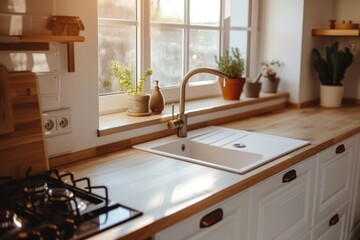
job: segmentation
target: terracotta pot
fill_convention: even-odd
[[[328,107],[333,108],[340,107],[342,103],[343,94],[344,90],[344,86],[335,86],[325,85],[321,85],[320,88],[320,106],[324,107]]]
[[[275,78],[275,80],[269,80],[266,76],[264,77],[263,78],[263,82],[262,91],[265,93],[277,93],[278,88],[280,80],[280,78]]]
[[[254,98],[258,98],[261,89],[262,83],[260,82],[253,82],[247,81],[245,84],[245,96],[247,97]]]
[[[245,82],[245,78],[237,79],[226,79],[224,82],[224,78],[219,78],[219,82],[222,92],[223,98],[226,100],[239,100],[240,98],[241,93],[242,93]]]
[[[151,114],[151,113],[149,110],[149,106],[150,94],[138,95],[129,94],[128,97],[128,109],[127,114],[131,116],[147,116]]]

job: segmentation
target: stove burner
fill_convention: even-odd
[[[64,201],[68,201],[68,200],[73,198],[74,197],[74,193],[65,188],[52,188],[48,190],[48,194],[50,202],[51,201],[60,201],[58,202]]]
[[[16,227],[21,227],[22,224],[21,223],[16,213],[10,210],[0,210],[0,230],[5,230],[12,229]]]
[[[112,201],[108,197],[108,189],[104,186],[93,186],[87,177],[75,179],[73,173],[65,173],[61,174],[55,169],[41,175],[33,176],[28,175],[25,179],[17,181],[13,181],[0,185],[0,240],[7,240],[23,239],[30,240],[51,240],[56,239],[67,240],[72,239],[77,240],[87,238],[105,230],[128,221],[142,215],[141,212]]]
[[[48,190],[49,202],[49,203],[54,205],[59,206],[65,211],[71,211],[75,213],[78,213],[85,210],[87,205],[82,201],[76,197],[75,197],[74,193],[66,188],[51,188]]]
[[[45,195],[48,189],[48,186],[46,180],[42,179],[28,179],[22,183],[24,193],[30,198],[43,198]]]

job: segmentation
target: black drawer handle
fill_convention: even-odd
[[[291,170],[284,174],[282,182],[285,183],[291,182],[292,181],[297,178],[297,175],[296,170],[292,169],[294,170]]]
[[[340,219],[338,214],[335,214],[329,221],[329,226],[331,226],[335,225],[339,222],[339,218]]]
[[[345,148],[344,144],[339,145],[336,149],[336,154],[339,154],[345,152]]]
[[[219,222],[223,219],[223,210],[220,208],[217,209],[207,214],[201,219],[200,224],[200,228],[207,228],[212,226]]]

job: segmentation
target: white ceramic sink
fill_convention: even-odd
[[[188,137],[184,138],[180,138],[175,135],[133,146],[133,148],[177,159],[220,169],[232,172],[243,174],[275,159],[309,144],[309,142],[300,140],[263,134],[219,127],[207,127],[188,132]]]

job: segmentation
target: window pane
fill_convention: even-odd
[[[120,91],[116,80],[112,79],[111,68],[111,60],[118,60],[121,66],[130,65],[132,73],[135,73],[136,65],[136,42],[133,40],[136,39],[136,27],[124,26],[105,26],[99,25],[98,35],[99,41],[99,93],[105,93],[116,92]]]
[[[230,34],[230,49],[233,48],[239,48],[240,53],[242,58],[244,58],[245,62],[247,62],[247,54],[248,32],[246,31],[231,31]]]
[[[160,22],[173,23],[184,23],[184,0],[151,0],[151,17],[152,21]]]
[[[98,0],[98,17],[101,18],[113,18],[131,20],[136,20],[136,0]]]
[[[189,70],[199,67],[208,67],[217,68],[215,61],[215,56],[219,56],[219,43],[220,35],[219,31],[211,30],[190,30],[189,63]],[[216,78],[212,75],[204,75],[196,75],[190,79],[192,82],[196,81],[214,79]]]
[[[153,27],[151,33],[151,68],[155,71],[151,79],[156,79],[160,81],[160,86],[163,87],[179,86],[183,71],[183,30],[179,29],[171,28],[163,28]]]
[[[249,6],[249,1],[251,0],[232,0],[231,3],[231,26],[242,27],[250,27],[248,26],[249,12],[248,14]]]
[[[190,23],[193,24],[206,25],[219,26],[220,24],[220,11],[221,7],[220,0],[191,0],[190,3]]]

